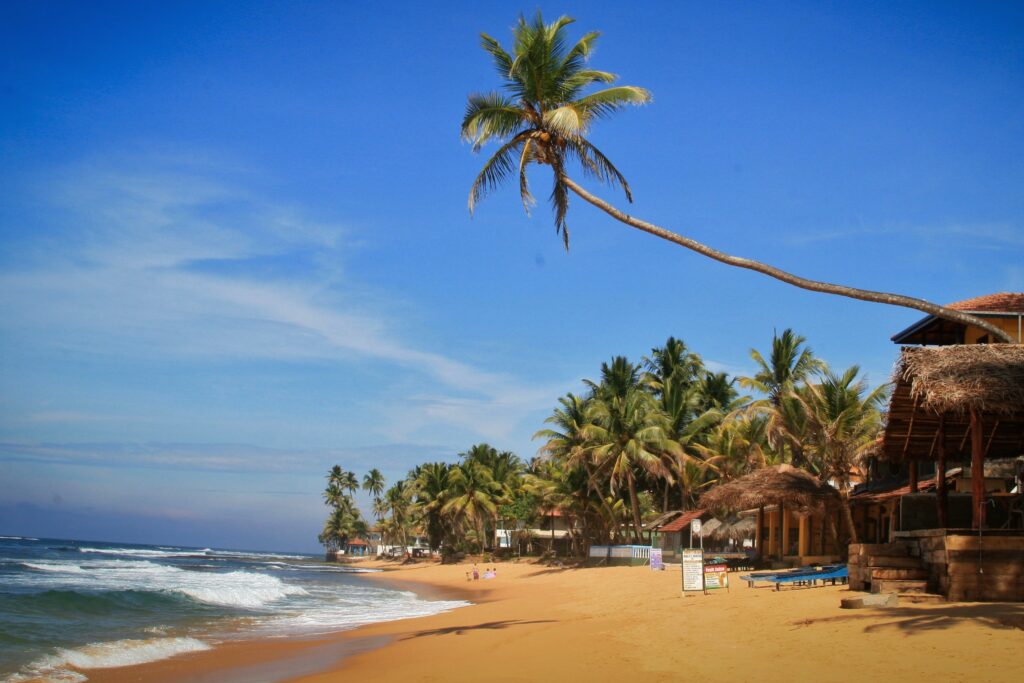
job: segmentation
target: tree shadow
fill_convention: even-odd
[[[522,575],[522,578],[525,578],[550,574],[556,574],[576,569],[579,567],[571,566],[564,566],[560,567],[556,566],[542,569]]]
[[[409,635],[401,639],[404,640],[422,637],[440,635],[446,635],[450,634],[461,635],[465,632],[476,630],[499,630],[508,628],[512,626],[545,623],[553,623],[555,620],[533,620],[529,621],[515,620],[503,620],[470,625],[449,627],[420,631]]]
[[[855,622],[859,620],[871,620],[875,622],[865,626],[864,631],[868,633],[891,629],[911,632],[942,630],[963,622],[970,622],[996,629],[1024,629],[1024,604],[1010,603],[975,603],[969,604],[938,605],[923,607],[901,607],[867,610],[858,610],[838,616],[814,619],[800,620],[793,625],[802,626],[823,623]],[[891,617],[879,623],[878,619],[886,617]]]

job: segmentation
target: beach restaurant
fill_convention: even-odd
[[[1024,515],[1019,468],[1013,490],[1006,491],[984,466],[990,460],[1014,462],[1024,454],[1024,346],[1017,344],[962,344],[931,347],[903,347],[897,370],[879,457],[907,467],[909,480],[903,500],[922,495],[921,463],[935,463],[933,507],[935,525],[903,523],[901,529],[892,532],[889,546],[851,545],[850,557],[865,557],[864,567],[880,566],[882,555],[903,552],[926,577],[928,589],[952,600],[1024,600]],[[962,463],[961,477],[970,483],[969,515],[960,514],[951,502],[949,473],[951,463]],[[861,579],[866,586],[872,584],[874,572],[865,571]],[[851,586],[859,584],[851,571]]]

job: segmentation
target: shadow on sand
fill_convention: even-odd
[[[1024,630],[1024,604],[1008,603],[974,603],[968,604],[939,605],[923,607],[902,607],[874,610],[860,610],[833,617],[795,621],[792,625],[799,627],[823,623],[855,622],[859,620],[868,620],[876,622],[865,626],[864,632],[875,632],[887,629],[896,629],[911,633],[915,632],[947,629],[959,623],[968,621],[991,628],[1014,628]]]
[[[504,629],[514,626],[544,623],[553,623],[554,620],[534,620],[530,621],[516,620],[505,620],[462,626],[457,626],[420,631],[409,635],[401,639],[404,640],[428,636],[453,634],[461,636],[464,632],[483,629],[490,630],[497,630]]]

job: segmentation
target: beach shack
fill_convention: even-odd
[[[804,566],[812,564],[829,564],[839,559],[843,548],[839,540],[842,530],[839,508],[839,495],[835,488],[803,470],[785,464],[761,469],[711,489],[701,496],[699,505],[723,519],[741,512],[754,515],[755,534],[754,541],[756,556],[782,566]]]
[[[975,343],[903,348],[898,363],[879,457],[907,468],[908,484],[891,495],[905,506],[911,499],[931,500],[931,517],[918,503],[915,514],[935,524],[913,522],[905,511],[901,525],[891,521],[887,544],[862,543],[850,546],[851,588],[894,589],[938,594],[953,600],[1024,600],[1024,510],[1021,503],[1020,458],[1024,453],[1024,345]],[[910,328],[894,338],[909,343],[915,339]],[[932,332],[948,334],[951,326],[943,321]],[[1016,470],[1015,483],[1010,487],[1006,475],[1011,470]],[[961,330],[960,339],[971,340],[970,328]],[[922,482],[921,475],[931,470],[933,482]],[[885,557],[894,557],[897,561],[886,564]]]
[[[687,511],[677,511],[660,516],[651,529],[653,547],[661,547],[663,558],[667,560],[678,560],[682,549],[699,546],[701,538],[699,534],[693,534],[691,547],[691,523],[698,518],[703,523],[711,520],[712,516],[710,512],[704,509],[698,509]]]

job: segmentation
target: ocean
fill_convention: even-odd
[[[360,575],[370,570],[325,563],[320,557],[296,554],[0,536],[0,682],[17,683],[36,680],[69,683],[87,681],[89,669],[125,666],[211,648],[218,643],[237,638],[297,636],[345,630],[367,623],[433,614],[466,605],[459,601],[428,601],[411,593],[379,586]]]

